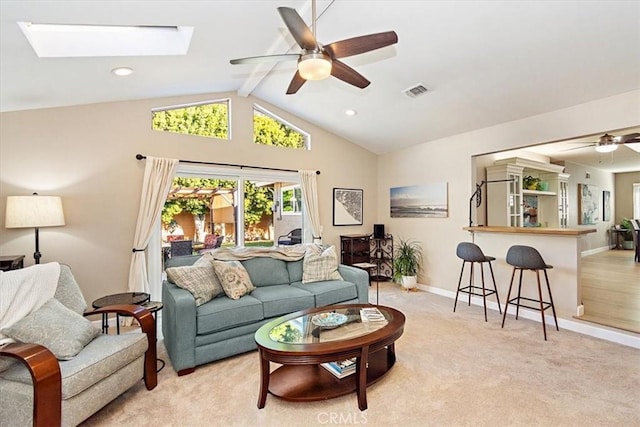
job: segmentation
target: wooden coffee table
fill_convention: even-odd
[[[256,332],[255,337],[258,346],[261,366],[261,384],[257,407],[264,408],[268,392],[288,401],[310,401],[323,400],[351,393],[357,391],[359,410],[367,410],[366,387],[382,379],[396,361],[394,342],[403,334],[405,315],[391,307],[377,306],[387,320],[380,322],[361,322],[360,310],[364,307],[375,307],[371,305],[354,304],[350,305],[340,305],[309,309],[290,314],[274,320],[264,325]],[[321,363],[343,360],[356,357],[356,372],[340,380],[322,367]],[[344,323],[340,325],[318,326],[318,318],[313,316],[336,312]],[[270,362],[282,364],[270,374]]]

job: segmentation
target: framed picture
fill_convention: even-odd
[[[579,212],[578,225],[594,225],[599,217],[599,190],[597,186],[586,184],[578,184],[578,206]]]
[[[446,182],[429,184],[390,188],[390,216],[393,218],[444,218],[448,217],[448,191]]]
[[[611,196],[610,191],[603,190],[603,209],[602,220],[605,221],[610,221],[611,219],[611,199],[610,201]]]
[[[333,191],[333,226],[362,225],[363,223],[363,189],[356,189],[334,188]]]

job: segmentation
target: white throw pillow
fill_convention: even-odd
[[[320,245],[309,245],[306,250],[303,262],[303,270],[302,283],[309,283],[328,280],[343,280],[338,271],[338,261],[336,252],[334,246],[324,247]]]
[[[223,293],[223,289],[215,273],[212,263],[201,265],[186,266],[178,267],[171,267],[166,269],[167,278],[176,285],[192,293],[196,301],[196,306],[199,306],[209,301]]]
[[[38,344],[42,345],[48,349],[60,360],[69,360],[75,356],[101,332],[99,328],[95,327],[89,320],[71,310],[55,299],[50,299],[41,307],[9,327],[2,330],[5,335],[19,342]]]

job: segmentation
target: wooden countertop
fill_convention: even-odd
[[[501,233],[524,234],[563,236],[579,236],[596,232],[596,229],[592,228],[577,229],[563,228],[526,227],[487,226],[473,226],[471,227],[463,227],[464,230],[474,232]]]

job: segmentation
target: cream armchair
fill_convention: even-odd
[[[74,426],[82,422],[142,379],[149,391],[157,386],[156,355],[156,336],[155,323],[151,313],[143,307],[131,305],[111,306],[85,313],[86,304],[79,288],[67,266],[61,265],[59,279],[54,298],[46,303],[36,314],[48,310],[47,316],[34,321],[33,312],[21,320],[19,325],[2,330],[3,334],[22,342],[11,343],[0,347],[0,420],[10,420],[11,426]],[[86,320],[78,314],[86,316],[103,313],[115,313],[134,317],[141,326],[142,332],[117,335],[105,335],[96,330],[87,329]],[[56,313],[62,313],[60,323],[65,328],[60,338],[48,347],[18,340],[10,334],[16,329],[37,330],[42,329],[42,325],[32,325],[44,318],[48,327],[57,327]],[[76,323],[84,323],[85,332],[89,333],[90,342],[80,349],[77,355],[60,360],[54,354],[66,350],[58,348],[76,331],[70,331],[68,319],[76,319]]]

